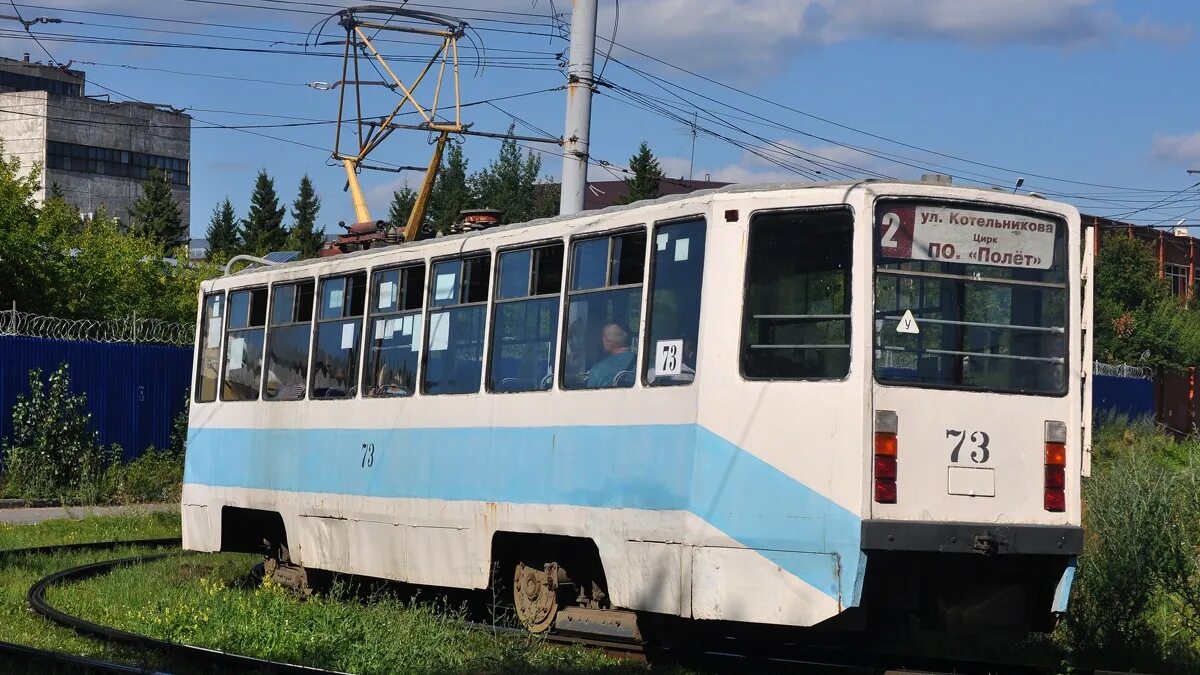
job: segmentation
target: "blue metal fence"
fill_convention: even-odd
[[[1110,411],[1130,417],[1155,416],[1155,390],[1153,381],[1147,379],[1101,375],[1094,375],[1092,383],[1093,389],[1093,410],[1097,413]]]
[[[28,372],[39,367],[46,378],[63,362],[69,363],[72,392],[87,394],[87,407],[93,414],[92,422],[104,444],[120,444],[127,460],[140,456],[150,445],[163,449],[169,441],[174,417],[183,409],[192,369],[190,348],[163,345],[52,340],[36,338],[0,336],[0,439],[11,436],[11,410],[19,395],[28,395]]]

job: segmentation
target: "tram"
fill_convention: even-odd
[[[917,182],[865,181],[798,185],[734,186],[314,260],[254,268],[202,283],[182,506],[184,547],[198,551],[265,551],[268,569],[302,583],[309,570],[337,571],[440,587],[503,590],[523,624],[535,631],[589,623],[632,633],[653,617],[790,626],[910,622],[927,628],[1047,630],[1065,609],[1082,540],[1079,477],[1088,471],[1091,248],[1075,207],[1028,195]]]

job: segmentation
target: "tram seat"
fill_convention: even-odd
[[[614,378],[611,386],[617,388],[623,388],[632,387],[636,379],[634,371],[630,370],[626,370],[618,373]]]

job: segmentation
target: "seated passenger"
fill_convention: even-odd
[[[594,364],[588,372],[586,382],[586,388],[601,388],[617,386],[617,376],[623,372],[634,370],[636,363],[636,353],[630,350],[630,337],[628,332],[619,325],[612,323],[605,326],[601,335],[602,348],[608,355]]]

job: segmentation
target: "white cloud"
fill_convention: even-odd
[[[700,4],[691,0],[646,0],[622,5],[617,42],[694,68],[723,74],[780,69],[798,51],[850,40],[877,37],[914,41],[940,41],[980,47],[1025,46],[1076,48],[1102,44],[1124,36],[1176,46],[1191,40],[1191,25],[1172,27],[1147,19],[1125,24],[1112,8],[1110,0],[868,0],[709,0]],[[599,34],[608,35],[614,12],[603,6]]]
[[[1155,134],[1152,143],[1152,154],[1155,159],[1171,162],[1187,162],[1200,161],[1200,131],[1189,134],[1170,135],[1166,134]]]

